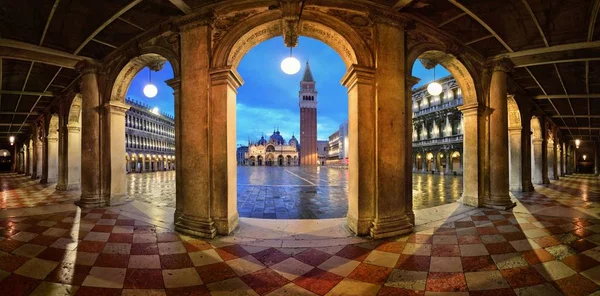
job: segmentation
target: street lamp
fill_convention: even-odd
[[[583,155],[583,160],[585,161],[587,157],[587,155]]]
[[[149,67],[149,83],[145,85],[144,89],[143,90],[144,95],[149,98],[153,98],[157,95],[158,91],[157,87],[151,83],[151,73],[152,71]]]
[[[14,146],[15,137],[14,136],[10,136],[9,139],[11,147],[13,144]]]
[[[299,60],[292,56],[292,47],[290,47],[290,56],[284,59],[281,63],[281,68],[283,72],[289,75],[293,75],[299,72],[301,65],[299,61]]]
[[[442,91],[442,85],[435,81],[435,65],[434,67],[434,81],[428,85],[427,89],[428,93],[432,95],[432,96],[436,96],[440,95]]]
[[[575,140],[576,148],[579,148],[581,142],[580,139],[577,139]]]

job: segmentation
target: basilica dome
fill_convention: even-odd
[[[281,136],[279,131],[274,131],[272,135],[270,137],[270,141],[280,145],[284,145],[285,143],[285,141],[282,136]]]

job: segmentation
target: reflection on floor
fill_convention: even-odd
[[[187,295],[422,295],[437,292],[455,292],[461,295],[590,295],[600,288],[600,182],[592,176],[573,176],[536,189],[538,193],[518,195],[518,206],[510,211],[503,211],[469,208],[442,216],[435,208],[417,211],[417,217],[430,223],[416,226],[416,233],[392,239],[375,241],[353,238],[330,239],[322,236],[329,231],[343,233],[343,228],[335,226],[331,229],[314,227],[314,223],[324,226],[331,220],[290,220],[285,227],[292,237],[284,243],[258,238],[252,241],[239,237],[241,232],[260,234],[260,225],[268,225],[268,220],[241,218],[244,227],[231,236],[212,240],[197,239],[173,233],[172,224],[157,220],[155,213],[134,213],[122,207],[102,209],[80,210],[71,205],[42,207],[42,215],[24,216],[25,209],[0,214],[0,290],[4,295]]]
[[[309,219],[340,218],[346,216],[348,207],[347,197],[348,191],[348,170],[323,167],[260,167],[238,166],[237,173],[238,211],[241,217],[277,219]],[[413,174],[413,205],[414,209],[428,208],[457,201],[462,193],[462,177],[449,175]],[[162,172],[128,175],[128,192],[131,199],[147,202],[160,207],[175,207],[175,171]]]
[[[56,184],[40,184],[39,180],[33,180],[29,177],[14,173],[0,173],[0,209],[13,208],[21,208],[41,206],[65,202],[71,202],[79,198],[80,194],[73,192],[57,191],[55,188]]]

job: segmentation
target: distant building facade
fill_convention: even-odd
[[[256,142],[248,142],[248,150],[245,154],[243,165],[254,166],[295,166],[299,165],[299,153],[300,147],[298,141],[294,135],[287,143],[281,135],[279,130],[274,130],[273,133],[268,140],[263,136]]]
[[[316,165],[320,163],[319,157],[317,137],[317,111],[318,93],[315,87],[316,83],[314,79],[308,62],[307,62],[302,81],[300,83],[299,97],[300,119],[300,140],[302,144],[302,150],[300,154],[300,165]]]
[[[326,164],[330,166],[347,166],[349,158],[349,147],[348,126],[348,122],[347,120],[339,126],[339,129],[329,136],[328,145],[328,152]]]
[[[413,124],[413,172],[433,173],[462,174],[463,168],[462,152],[463,148],[463,114],[457,107],[463,104],[463,99],[461,90],[453,77],[449,76],[437,81],[442,85],[443,91],[439,96],[431,96],[427,91],[427,85],[414,89],[412,98]]]
[[[329,147],[329,141],[325,140],[318,140],[317,143],[317,151],[318,161],[318,165],[324,166],[326,163],[328,155]]]
[[[236,160],[238,165],[244,165],[245,163],[246,153],[250,152],[249,151],[249,147],[247,146],[239,146],[236,150]]]
[[[167,114],[158,112],[154,113],[150,106],[127,98],[126,103],[132,106],[126,113],[125,122],[126,168],[127,172],[145,172],[171,170],[175,170],[175,136],[174,117]]]

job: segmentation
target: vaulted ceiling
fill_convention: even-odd
[[[516,87],[531,97],[542,112],[551,117],[552,121],[561,128],[565,136],[598,138],[600,134],[600,21],[596,21],[600,7],[600,0],[373,0],[354,0],[355,3],[371,3],[410,15],[458,38],[467,46],[489,59],[510,57],[517,66],[510,76]],[[222,2],[250,2],[246,0],[106,0],[98,1],[76,0],[28,0],[10,1],[4,0],[0,6],[0,55],[1,61],[0,108],[0,140],[10,134],[30,132],[29,126],[51,103],[60,92],[75,82],[79,75],[72,67],[81,59],[101,60],[114,50],[172,18],[186,14],[203,6],[218,4]],[[257,5],[267,6],[278,1],[256,0]],[[328,0],[306,0],[306,5],[317,5]],[[49,54],[56,58],[48,59]],[[60,62],[55,62],[58,55]]]

